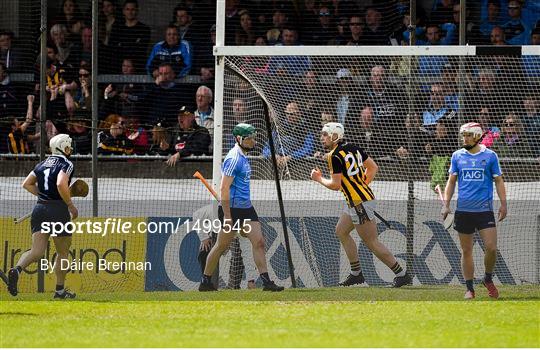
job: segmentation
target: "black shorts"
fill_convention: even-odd
[[[473,234],[477,230],[479,231],[487,228],[496,227],[496,222],[493,211],[479,212],[470,212],[456,211],[454,219],[454,228],[457,232],[465,234]]]
[[[253,206],[249,208],[230,208],[231,211],[232,227],[243,227],[244,223],[249,220],[250,221],[254,221],[258,222],[259,220],[258,216]],[[218,211],[218,217],[222,225],[223,225],[224,212],[221,206],[219,206]]]
[[[37,203],[34,208],[32,212],[31,221],[31,225],[32,233],[42,231],[42,223],[47,222],[55,223],[56,222],[64,224],[71,221],[71,217],[68,209],[66,204],[62,201],[53,201],[45,203]],[[57,233],[57,236],[71,236],[71,234],[67,232]]]

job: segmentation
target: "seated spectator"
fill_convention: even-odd
[[[12,47],[14,36],[13,32],[5,30],[0,30],[0,63],[4,64],[6,68],[12,71],[17,71],[24,67],[23,58],[21,54],[17,49]]]
[[[154,73],[160,65],[166,63],[170,64],[174,71],[177,78],[181,78],[189,74],[192,64],[192,56],[190,44],[185,40],[180,40],[177,27],[173,25],[169,25],[166,30],[165,36],[165,40],[157,43],[153,48],[146,65],[147,73],[151,75],[155,78],[156,77]]]
[[[312,156],[314,153],[314,134],[306,129],[306,122],[303,114],[297,102],[293,101],[288,103],[284,111],[286,118],[283,129],[284,131],[280,136],[280,145],[276,149],[276,159],[278,167],[283,168],[287,165],[289,161]],[[270,148],[268,144],[263,148],[263,156],[270,157]],[[277,135],[273,135],[274,142],[277,142]]]
[[[91,93],[91,71],[90,66],[86,65],[82,65],[79,69],[78,80],[78,85],[77,89],[74,93],[75,97],[74,98],[75,107],[75,111],[82,110],[91,111],[92,102]]]
[[[16,154],[28,154],[31,150],[29,146],[29,143],[39,138],[39,135],[35,135],[27,133],[28,127],[33,123],[33,111],[34,95],[27,95],[27,113],[24,121],[22,122],[16,117],[9,117],[11,124],[11,130],[8,134],[6,139],[2,140],[2,143],[7,143],[7,149],[9,153]]]
[[[527,95],[523,101],[523,108],[524,112],[522,118],[523,123],[526,136],[534,157],[540,157],[540,108],[538,98],[538,96],[532,95]]]
[[[202,82],[208,82],[214,80],[215,58],[213,55],[213,47],[216,43],[216,26],[215,24],[210,27],[209,35],[206,39],[205,43],[194,47],[194,57],[196,57],[193,63],[193,70],[195,74],[200,74]]]
[[[76,116],[68,122],[68,127],[67,125],[68,132],[73,141],[73,154],[82,154],[84,155],[92,153],[92,135],[90,125],[90,121],[91,115],[87,113],[84,113]]]
[[[103,43],[108,46],[110,42],[111,31],[113,26],[117,19],[116,16],[117,15],[116,8],[116,0],[103,0],[102,5],[102,10],[103,18],[100,18],[99,24],[100,28],[99,33],[100,31],[100,37]]]
[[[256,35],[255,29],[254,29],[250,14],[246,9],[239,11],[240,19],[240,23],[235,33],[235,44],[238,46],[249,46],[253,45],[255,41]]]
[[[74,74],[78,68],[80,64],[80,54],[75,46],[74,42],[67,40],[66,36],[68,32],[66,28],[63,24],[56,24],[51,28],[50,33],[53,44],[56,46],[57,50],[56,58],[61,65],[67,70],[71,70],[71,74]]]
[[[331,39],[326,43],[329,45],[345,45],[347,42],[348,33],[349,19],[346,17],[340,17],[336,25],[336,36]]]
[[[346,139],[356,145],[362,148],[373,157],[377,158],[381,156],[380,147],[382,141],[381,136],[382,130],[375,124],[373,119],[374,113],[372,107],[366,106],[360,113],[353,115],[349,122],[345,127],[347,131],[346,134]]]
[[[170,136],[167,130],[158,123],[152,130],[152,143],[148,152],[149,155],[153,155],[168,156],[172,154],[173,150],[170,143]]]
[[[435,9],[431,13],[430,17],[432,21],[436,24],[453,23],[453,6],[455,2],[454,0],[436,0],[435,3]]]
[[[490,36],[494,27],[502,25],[501,9],[500,0],[482,0],[481,10],[480,15],[480,24],[473,26],[468,42],[475,45],[486,45],[490,43]]]
[[[510,20],[501,26],[504,30],[506,40],[508,44],[515,45],[526,45],[530,44],[530,38],[531,32],[535,23],[530,23],[525,20],[522,16],[522,3],[517,0],[510,0],[508,3],[508,15],[510,18]]]
[[[375,7],[368,7],[366,10],[365,20],[365,24],[363,38],[364,36],[364,42],[368,45],[389,45],[390,43],[389,36],[387,32],[382,23],[382,15],[380,11]]]
[[[5,117],[9,115],[17,115],[22,112],[19,100],[17,96],[15,88],[12,83],[10,78],[9,73],[4,63],[0,62],[0,118]]]
[[[360,90],[356,84],[350,71],[344,67],[338,70],[336,77],[336,95],[333,99],[335,106],[335,110],[337,121],[343,125],[345,125],[349,123],[348,119],[352,116],[356,115],[360,110],[362,101],[358,91]]]
[[[210,155],[209,149],[211,140],[208,130],[205,127],[197,125],[194,113],[190,111],[183,105],[178,114],[178,126],[172,130],[172,140],[171,145],[176,153],[167,160],[167,165],[173,166],[181,159],[193,155],[197,156],[206,155]]]
[[[459,111],[459,97],[457,83],[458,73],[456,69],[449,63],[444,65],[441,75],[441,82],[444,90],[445,102],[449,107],[455,111]]]
[[[507,45],[507,43],[505,39],[505,34],[504,29],[498,26],[494,26],[490,34],[490,43],[495,46],[502,46]]]
[[[161,121],[165,125],[169,125],[174,124],[178,111],[182,105],[189,105],[193,102],[188,98],[192,94],[188,91],[189,87],[185,84],[175,84],[175,74],[170,63],[162,63],[158,69],[158,75],[155,80],[155,84],[150,89],[139,105],[142,108],[140,112],[143,116],[140,121],[147,126],[156,124]]]
[[[112,114],[116,114],[123,115],[127,117],[133,117],[138,115],[138,110],[137,105],[145,94],[145,84],[129,83],[125,83],[123,84],[109,84],[104,91],[104,100],[101,106],[100,116],[104,116]],[[132,59],[127,58],[122,61],[122,75],[135,75],[135,67]]]
[[[437,121],[434,134],[428,138],[428,141],[425,146],[425,150],[430,160],[429,169],[431,176],[430,186],[433,191],[436,191],[436,185],[443,189],[446,184],[450,159],[455,149],[456,142],[455,141],[457,135],[449,130],[454,127],[454,121],[448,121],[443,118]]]
[[[465,104],[465,115],[476,115],[480,109],[484,107],[488,108],[492,118],[491,123],[494,125],[500,125],[503,117],[504,119],[504,102],[501,97],[505,94],[501,92],[501,88],[497,77],[491,68],[482,68],[479,71],[475,86],[474,86],[467,92],[464,100]]]
[[[430,96],[429,103],[426,109],[423,113],[423,126],[430,130],[434,131],[437,121],[442,118],[445,118],[446,123],[455,122],[456,118],[456,112],[452,108],[447,105],[445,101],[444,90],[442,84],[438,83],[434,83],[431,87],[431,91]]]
[[[525,74],[529,77],[533,77],[537,78],[540,77],[540,56],[536,55],[523,55],[522,57]],[[531,38],[531,45],[540,45],[540,20],[538,26],[532,31]]]
[[[194,34],[192,28],[192,17],[189,9],[181,4],[176,6],[173,10],[173,18],[171,24],[177,27],[180,41],[184,40],[188,41],[191,45],[194,38]]]
[[[195,117],[195,120],[198,125],[203,126],[208,129],[211,135],[213,135],[214,123],[214,111],[212,106],[213,98],[213,93],[211,89],[206,86],[202,85],[197,89],[196,96],[196,103],[197,107],[194,113]]]
[[[142,155],[146,154],[149,147],[149,139],[148,132],[140,124],[138,118],[134,117],[129,117],[125,124],[125,136],[133,143],[134,149],[134,154]]]
[[[74,0],[64,0],[62,3],[62,7],[61,14],[57,18],[53,20],[53,23],[63,25],[67,30],[66,34],[69,41],[75,41],[80,34],[84,23],[82,14],[77,4]]]
[[[492,148],[501,157],[529,157],[532,155],[531,150],[527,142],[522,123],[515,113],[511,112],[506,117],[503,123],[501,134],[499,138],[495,139]]]
[[[337,34],[333,19],[333,15],[331,12],[330,8],[323,3],[319,7],[319,14],[318,21],[315,27],[307,28],[310,33],[310,38],[306,41],[311,45],[325,45],[331,40],[335,38]]]
[[[364,26],[362,17],[358,16],[351,16],[349,20],[350,37],[346,40],[345,44],[351,46],[366,45],[366,41],[364,36],[363,31]]]
[[[311,62],[308,56],[272,56],[269,61],[269,70],[270,74],[277,74],[281,72],[283,74],[293,76],[302,76],[310,68]],[[278,44],[276,45],[290,46],[298,45],[298,33],[296,29],[291,27],[285,27],[282,32],[282,44]]]
[[[435,24],[430,24],[426,26],[426,41],[420,39],[416,41],[418,45],[450,45],[455,34],[456,26],[452,23],[446,23],[441,27],[446,30],[446,36],[441,39],[441,28]],[[421,75],[432,76],[438,76],[441,74],[443,66],[448,63],[448,57],[444,56],[420,56],[419,61],[419,72]]]
[[[123,10],[124,20],[115,21],[112,27],[109,42],[109,46],[111,50],[111,65],[119,71],[123,58],[131,58],[135,65],[136,72],[142,72],[146,61],[148,45],[149,45],[151,33],[150,28],[138,19],[139,8],[137,0],[125,0],[123,6]]]
[[[98,133],[98,153],[105,155],[131,155],[134,150],[133,142],[125,136],[125,123],[124,118],[118,115],[109,115],[100,128],[103,130]]]

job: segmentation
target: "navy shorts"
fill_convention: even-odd
[[[32,212],[31,221],[31,225],[32,233],[42,231],[42,223],[47,222],[58,222],[64,224],[71,221],[71,217],[68,209],[66,204],[62,201],[53,201],[45,203],[37,203]],[[67,232],[57,233],[57,236],[71,236],[71,234]]]
[[[254,221],[258,222],[259,220],[258,216],[253,206],[249,208],[230,208],[231,212],[232,225],[234,228],[236,223],[237,227],[242,227],[245,222],[249,220],[250,221]],[[223,207],[219,206],[218,211],[218,217],[221,223],[223,224],[224,213],[222,208]]]
[[[454,218],[454,228],[457,232],[465,234],[473,234],[477,230],[479,231],[487,228],[496,227],[496,222],[493,211],[479,212],[470,212],[456,211]]]

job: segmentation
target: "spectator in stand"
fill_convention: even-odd
[[[344,67],[338,70],[336,77],[336,95],[334,99],[336,108],[336,112],[337,122],[345,125],[349,123],[349,118],[359,113],[361,106],[361,97],[358,92],[360,90],[356,84],[350,71]]]
[[[22,112],[19,100],[14,86],[13,85],[10,78],[8,69],[6,67],[5,63],[0,62],[0,119],[9,115],[18,115]]]
[[[91,65],[92,47],[92,28],[87,26],[82,28],[80,36],[80,42],[75,42],[75,47],[77,51],[80,55],[80,60],[86,64]],[[101,45],[98,46],[98,53],[102,49]]]
[[[320,95],[320,91],[322,88],[319,84],[315,71],[309,69],[304,76],[303,83],[300,87],[296,95],[300,105],[302,105],[308,119],[309,120],[317,120],[320,116],[320,111],[322,108],[323,101],[321,101]],[[318,124],[316,132],[317,134],[321,131]],[[328,105],[323,107],[329,107]]]
[[[256,35],[251,18],[250,13],[244,9],[239,12],[240,20],[240,24],[237,28],[235,35],[235,42],[237,46],[249,46],[253,45],[255,41]]]
[[[173,10],[173,16],[171,24],[177,27],[180,40],[186,40],[191,44],[194,38],[192,27],[192,17],[190,12],[188,8],[182,5],[177,5]]]
[[[437,120],[434,134],[428,138],[428,141],[425,146],[425,150],[429,158],[430,158],[429,169],[431,176],[430,187],[435,192],[438,185],[442,190],[446,184],[450,159],[455,149],[457,134],[450,132],[451,128],[456,124],[452,121],[448,121],[444,118]]]
[[[112,65],[118,73],[121,63],[124,58],[130,58],[134,61],[136,70],[138,72],[143,70],[147,55],[151,32],[149,27],[143,23],[139,21],[138,16],[139,8],[137,0],[125,0],[123,7],[124,20],[115,21],[112,28],[110,36],[109,44],[112,54]]]
[[[214,111],[212,107],[213,97],[213,92],[208,86],[202,85],[197,89],[196,96],[196,105],[197,107],[194,113],[195,117],[195,120],[198,125],[203,126],[208,129],[211,135],[213,135],[214,123]]]
[[[209,35],[207,39],[205,44],[198,45],[194,47],[194,56],[196,58],[193,62],[193,71],[201,76],[201,80],[204,82],[212,81],[214,77],[215,58],[213,55],[213,47],[216,42],[216,26],[214,23],[210,28]]]
[[[444,65],[441,75],[441,82],[443,86],[444,93],[445,99],[445,103],[452,109],[457,112],[459,109],[459,99],[457,82],[458,74],[457,70],[449,63]]]
[[[526,45],[530,44],[530,39],[531,33],[536,21],[532,23],[527,22],[522,16],[522,8],[523,6],[521,2],[517,0],[512,0],[508,2],[508,13],[510,20],[502,25],[502,27],[504,30],[507,43],[513,45]]]
[[[365,27],[363,28],[364,32],[363,34],[364,42],[368,45],[389,45],[390,43],[388,31],[382,24],[382,15],[380,11],[375,7],[369,7],[366,9],[365,20]]]
[[[347,17],[340,17],[336,25],[336,31],[337,35],[335,37],[328,41],[327,45],[343,45],[347,43],[349,21]]]
[[[155,80],[155,84],[150,89],[139,105],[143,109],[139,112],[144,116],[141,120],[145,126],[156,125],[159,121],[165,126],[174,124],[178,111],[182,105],[189,105],[191,101],[188,96],[192,96],[187,85],[175,83],[175,74],[170,63],[162,63],[158,69],[158,75]]]
[[[12,71],[19,70],[25,66],[20,53],[17,49],[12,47],[13,43],[14,36],[13,32],[5,30],[0,29],[0,63],[4,64],[6,68]]]
[[[284,124],[284,132],[281,136],[280,134],[282,147],[276,148],[276,159],[278,167],[283,168],[292,160],[304,158],[312,156],[314,153],[314,134],[308,130],[306,130],[306,121],[301,109],[296,101],[289,102],[285,109],[286,120]],[[268,144],[263,148],[263,156],[268,157],[270,156],[270,148]],[[274,141],[278,139],[275,133],[273,135]]]
[[[435,3],[436,7],[431,13],[431,21],[435,24],[441,25],[447,23],[454,23],[453,16],[453,8],[455,1],[453,0],[436,0]]]
[[[502,130],[500,137],[494,140],[492,148],[500,157],[530,157],[532,154],[524,133],[523,126],[518,116],[513,112],[507,113],[507,115],[503,123]]]
[[[287,13],[282,9],[277,8],[273,13],[272,20],[273,24],[273,28],[277,29],[281,32],[286,29],[289,25],[289,18]]]
[[[62,24],[56,24],[51,28],[50,33],[52,41],[57,48],[57,59],[64,69],[69,70],[71,74],[75,74],[80,64],[80,52],[77,52],[77,49],[72,41],[67,41],[66,38],[67,31],[65,26]]]
[[[359,45],[365,45],[366,43],[363,32],[363,19],[359,16],[354,15],[349,18],[350,37],[346,41],[346,45],[358,46]]]
[[[334,39],[337,35],[332,13],[330,8],[323,3],[319,7],[319,18],[318,22],[315,27],[309,28],[305,28],[308,30],[305,32],[311,32],[311,37],[308,43],[312,45],[326,45],[330,40]]]
[[[148,152],[149,155],[170,156],[173,152],[170,142],[170,136],[166,128],[162,127],[159,123],[152,129],[152,143]]]
[[[348,128],[346,140],[352,143],[359,146],[375,158],[380,158],[380,144],[382,140],[380,136],[383,132],[380,128],[375,125],[373,118],[374,113],[372,108],[368,106],[364,108],[361,112],[351,117],[346,127]]]
[[[310,67],[311,63],[309,58],[306,56],[272,56],[269,61],[269,72],[272,74],[277,74],[281,72],[283,74],[293,76],[303,76]],[[298,45],[298,33],[295,27],[285,27],[282,32],[282,46],[293,46]]]
[[[53,22],[55,24],[59,24],[64,25],[67,31],[66,34],[68,41],[76,41],[80,35],[84,22],[83,17],[76,2],[73,0],[64,0],[62,4],[62,11],[61,15],[56,18]]]
[[[480,143],[484,145],[489,148],[491,148],[496,139],[500,137],[501,129],[493,123],[494,118],[491,116],[490,111],[488,107],[483,107],[478,114],[478,122],[481,126],[484,131],[484,134]]]
[[[115,85],[109,84],[104,91],[104,100],[101,106],[100,116],[103,118],[108,115],[113,114],[117,114],[129,117],[134,117],[139,115],[137,106],[138,102],[142,99],[145,94],[145,84],[129,83]],[[122,61],[122,75],[134,75],[136,71],[132,60],[127,58]]]
[[[540,108],[538,98],[538,96],[532,95],[527,95],[523,101],[523,109],[524,111],[522,119],[526,136],[534,157],[539,158],[540,156]]]
[[[173,136],[171,144],[176,153],[168,159],[167,164],[169,166],[173,166],[181,159],[193,155],[197,156],[206,155],[210,155],[209,146],[210,148],[211,139],[208,130],[204,127],[198,125],[195,121],[195,115],[184,106],[183,105],[178,114],[178,125],[172,132]]]
[[[505,36],[504,29],[498,26],[495,26],[492,30],[490,36],[490,41],[492,45],[497,46],[502,46],[507,45],[505,38]]]
[[[165,34],[165,40],[155,44],[146,64],[147,73],[151,75],[155,78],[157,69],[162,63],[169,63],[173,69],[177,78],[181,78],[189,74],[192,64],[192,56],[190,44],[185,40],[180,40],[177,27],[173,25],[168,25]]]
[[[490,123],[500,126],[502,118],[504,118],[504,94],[502,91],[494,71],[490,68],[482,68],[479,72],[475,86],[470,90],[467,93],[464,100],[465,104],[465,115],[474,115],[479,110],[484,107],[488,108],[493,119]]]
[[[533,77],[537,78],[540,77],[540,57],[537,55],[523,55],[522,57],[525,74],[529,77]],[[540,20],[537,26],[532,32],[531,37],[531,45],[536,45],[536,46],[540,45]]]
[[[84,117],[76,117],[70,120],[67,127],[69,135],[72,138],[73,154],[91,154],[92,150],[92,135],[88,115],[84,115]]]
[[[239,14],[238,14],[240,10],[239,6],[240,0],[225,0],[225,12],[226,16],[225,23],[225,45],[233,45],[234,43],[236,30],[240,22],[239,19]]]
[[[28,134],[27,131],[28,127],[33,123],[33,111],[34,95],[27,95],[27,111],[25,121],[21,123],[19,119],[15,117],[11,118],[11,130],[7,136],[7,139],[3,139],[2,143],[7,143],[8,152],[14,154],[27,154],[31,151],[28,143],[39,138],[39,135]]]
[[[98,153],[106,155],[132,155],[134,148],[133,143],[125,135],[125,122],[123,117],[118,115],[109,115],[100,127],[103,130],[98,133]]]
[[[111,32],[114,24],[116,21],[116,14],[117,16],[116,8],[116,4],[115,0],[103,0],[102,5],[102,13],[103,15],[99,22],[100,30],[100,37],[103,43],[108,46],[110,43]]]
[[[470,44],[479,45],[486,45],[490,43],[490,36],[494,27],[502,25],[501,12],[501,7],[500,0],[482,0],[480,16],[480,24],[474,25],[471,30],[471,34],[469,42]]]
[[[444,88],[441,83],[435,83],[431,85],[431,89],[429,103],[426,109],[423,113],[423,126],[429,130],[432,134],[434,132],[436,124],[439,119],[444,118],[446,123],[455,122],[457,118],[456,112],[450,107],[445,103]]]
[[[142,155],[146,154],[149,148],[149,138],[147,130],[141,126],[138,118],[135,117],[125,118],[125,136],[133,143],[134,149],[134,154]]]
[[[91,112],[92,101],[91,94],[91,70],[89,65],[83,65],[79,68],[78,77],[78,85],[77,89],[74,93],[75,112],[76,111],[82,110]]]
[[[319,22],[319,14],[320,12],[316,5],[316,0],[304,0],[304,8],[302,11],[302,19],[303,27],[309,30],[317,26]]]

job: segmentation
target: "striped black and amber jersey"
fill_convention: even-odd
[[[367,178],[363,162],[368,159],[368,155],[364,150],[353,144],[349,143],[340,143],[329,153],[328,160],[329,168],[331,174],[342,174],[341,185],[340,189],[346,199],[349,206],[352,207],[358,205],[359,203],[375,199],[374,194],[366,182]]]

